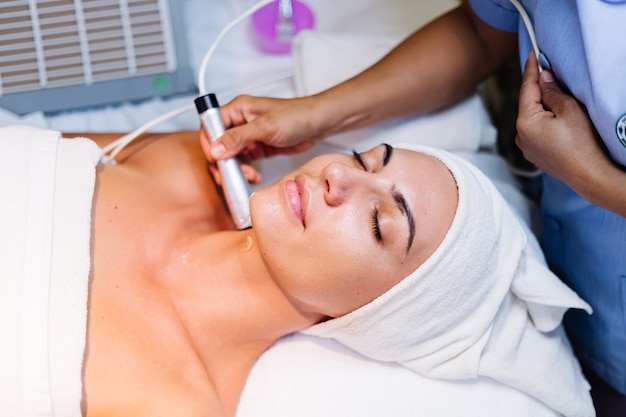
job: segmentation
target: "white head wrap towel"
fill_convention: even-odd
[[[595,415],[587,383],[560,326],[563,315],[568,308],[582,308],[591,314],[591,307],[559,280],[547,267],[536,241],[506,203],[493,184],[480,170],[464,160],[447,152],[422,146],[405,144],[395,147],[410,149],[436,157],[446,165],[455,178],[458,189],[458,207],[450,228],[439,247],[423,264],[394,287],[371,302],[348,314],[307,328],[303,333],[334,339],[365,356],[378,361],[399,363],[416,372],[429,377],[455,380],[487,377],[524,392],[566,416],[586,417]]]

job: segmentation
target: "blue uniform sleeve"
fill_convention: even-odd
[[[472,9],[477,16],[487,24],[499,30],[510,32],[518,32],[520,15],[509,0],[470,0],[469,3]]]

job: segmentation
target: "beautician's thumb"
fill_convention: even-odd
[[[556,81],[552,72],[548,70],[541,71],[539,83],[541,91],[541,100],[543,104],[554,111],[567,96],[560,87],[557,81]]]
[[[249,127],[249,124],[245,124],[240,126],[229,129],[215,142],[211,145],[210,152],[211,156],[216,160],[227,159],[235,156],[245,148],[249,142],[253,141]]]

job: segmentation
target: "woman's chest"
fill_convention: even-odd
[[[168,263],[141,258],[147,249],[136,244],[107,246],[108,254],[97,254],[90,289],[87,341],[84,369],[86,416],[152,416],[156,415],[197,416],[221,416],[220,403],[203,361],[199,356],[173,303],[170,290],[162,285],[159,264],[166,268]],[[155,253],[165,253],[162,243],[155,243]],[[150,241],[149,233],[136,238]]]
[[[107,276],[113,276],[123,271],[132,276],[140,276],[147,273],[160,273],[167,269],[173,257],[177,257],[177,251],[184,250],[187,241],[202,234],[208,234],[233,227],[218,193],[206,172],[199,174],[190,169],[152,174],[130,167],[106,167],[98,176],[92,223],[93,262],[94,272]]]
[[[184,417],[214,417],[223,415],[216,391],[206,373],[204,365],[186,339],[184,332],[168,310],[167,305],[155,292],[149,290],[131,297],[134,289],[120,286],[118,291],[125,291],[127,296],[103,297],[94,303],[89,315],[88,339],[83,378],[85,416],[140,416],[172,415]]]

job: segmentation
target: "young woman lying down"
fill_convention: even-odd
[[[257,358],[281,337],[297,331],[334,339],[373,360],[398,363],[427,377],[460,380],[485,376],[522,391],[566,416],[593,416],[588,387],[559,325],[565,309],[589,307],[547,270],[533,240],[486,177],[466,161],[440,150],[412,145],[392,147],[384,144],[362,152],[320,155],[273,184],[261,188],[250,198],[252,229],[235,231],[201,149],[197,132],[153,134],[124,150],[116,165],[99,164],[100,149],[118,135],[90,135],[90,139],[61,139],[59,133],[23,127],[0,127],[1,146],[14,146],[12,171],[3,175],[0,185],[9,192],[30,187],[12,185],[22,164],[28,176],[37,177],[40,167],[68,171],[67,179],[51,180],[53,208],[50,245],[51,268],[74,268],[76,262],[54,260],[69,231],[53,223],[78,205],[79,185],[72,185],[67,202],[58,202],[68,187],[61,182],[82,182],[87,191],[84,229],[89,242],[81,249],[88,255],[84,276],[64,278],[65,289],[57,289],[53,275],[41,296],[45,307],[25,308],[27,284],[7,285],[3,300],[8,318],[12,311],[30,312],[9,329],[17,334],[13,347],[5,347],[2,365],[10,369],[0,380],[0,388],[11,394],[3,407],[15,416],[36,409],[63,416],[234,416],[242,389]],[[58,300],[81,284],[89,291],[69,302]],[[48,310],[47,328],[23,318]],[[59,356],[74,351],[74,366],[62,366]],[[76,322],[57,322],[55,304]],[[20,236],[20,221],[11,221],[8,238]],[[25,211],[5,208],[5,220],[10,214],[38,212],[34,207]],[[32,154],[49,152],[53,161],[47,164]],[[27,353],[45,360],[29,367]],[[18,267],[9,276],[14,283],[25,269]],[[4,245],[13,260],[18,245]],[[65,157],[64,152],[77,147],[79,156]],[[44,354],[34,339],[49,345]],[[28,196],[21,199],[27,207],[35,200]],[[72,339],[73,326],[84,330]],[[69,229],[81,222],[68,220]],[[37,329],[48,336],[37,339]]]

